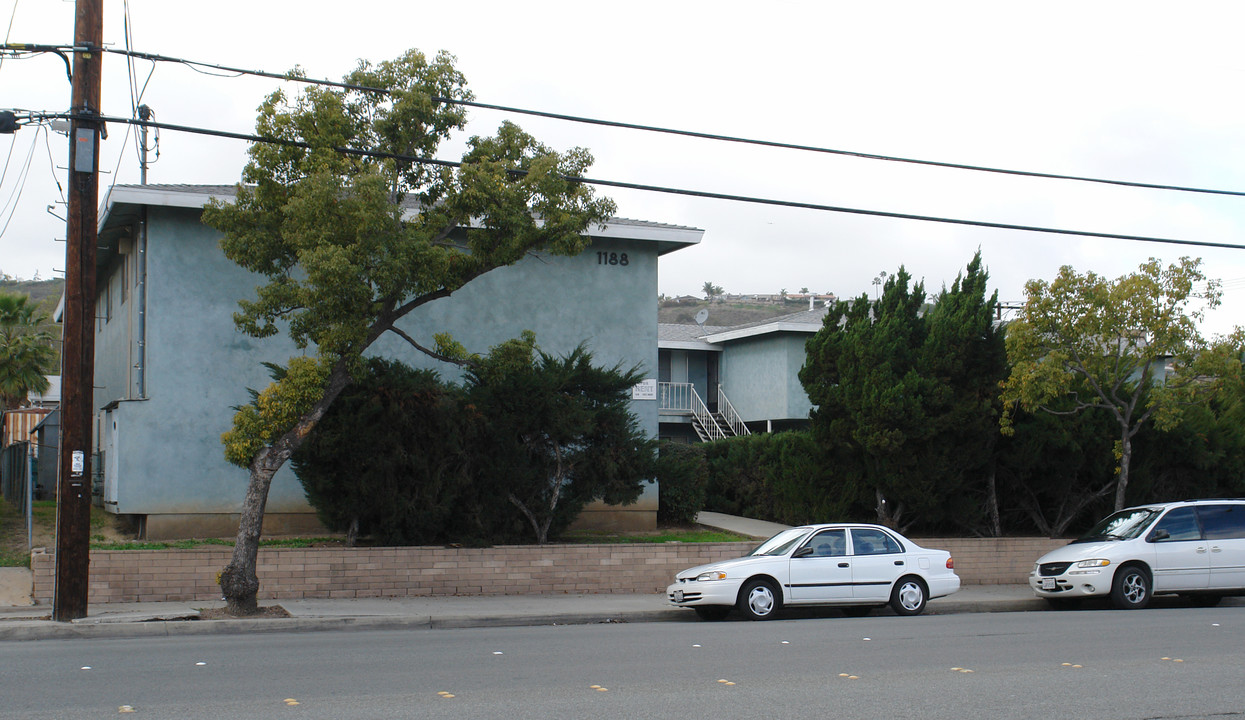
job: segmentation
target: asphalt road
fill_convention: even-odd
[[[338,632],[187,637],[121,640],[99,639],[0,643],[0,718],[97,718],[132,713],[147,718],[605,718],[880,718],[1216,718],[1245,716],[1245,607],[1209,609],[1102,610],[861,618],[826,617],[761,622],[617,624],[396,632]]]

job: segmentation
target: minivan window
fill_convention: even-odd
[[[1209,540],[1245,538],[1245,505],[1235,504],[1202,506],[1198,508],[1198,514],[1202,524],[1205,538]]]
[[[1088,542],[1108,540],[1122,540],[1133,539],[1140,536],[1147,528],[1151,522],[1161,511],[1154,508],[1134,508],[1117,512],[1099,522],[1084,535],[1073,542]]]
[[[1198,523],[1197,513],[1193,507],[1178,507],[1170,511],[1155,525],[1150,537],[1154,536],[1161,531],[1166,531],[1167,537],[1155,539],[1158,542],[1201,540],[1201,530]]]

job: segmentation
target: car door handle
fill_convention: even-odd
[[[1211,552],[1216,553],[1222,552],[1221,548],[1217,546],[1212,546],[1211,548]]]
[[[837,567],[843,568],[847,568],[850,566],[849,563],[845,562],[840,562]]]
[[[1197,554],[1204,554],[1207,552],[1207,548],[1203,546],[1196,549]]]
[[[894,560],[894,565],[898,566],[902,566],[905,564],[904,561],[900,560],[896,560],[895,562]]]

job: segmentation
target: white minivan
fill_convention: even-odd
[[[1100,521],[1081,538],[1038,559],[1028,580],[1035,593],[1057,607],[1068,606],[1081,598],[1108,595],[1115,607],[1126,609],[1144,608],[1155,594],[1181,594],[1202,606],[1214,606],[1226,595],[1245,595],[1245,499],[1216,499],[1143,505],[1119,511]]]

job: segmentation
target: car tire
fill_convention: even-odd
[[[870,614],[874,608],[874,606],[847,606],[840,609],[846,617],[864,617]]]
[[[710,606],[701,606],[693,607],[699,618],[706,621],[720,621],[725,619],[729,614],[731,607],[727,606],[712,605]]]
[[[773,618],[781,608],[781,596],[770,581],[762,579],[753,579],[746,582],[743,586],[738,597],[738,608],[744,616],[751,620],[765,620]]]
[[[913,616],[921,614],[925,608],[928,596],[928,590],[922,581],[916,577],[908,576],[900,579],[893,588],[890,601],[890,605],[896,614],[903,616]]]
[[[1118,609],[1140,609],[1145,607],[1149,604],[1151,597],[1151,585],[1150,576],[1143,567],[1136,565],[1125,565],[1117,571],[1112,583],[1111,600],[1114,607]]]

